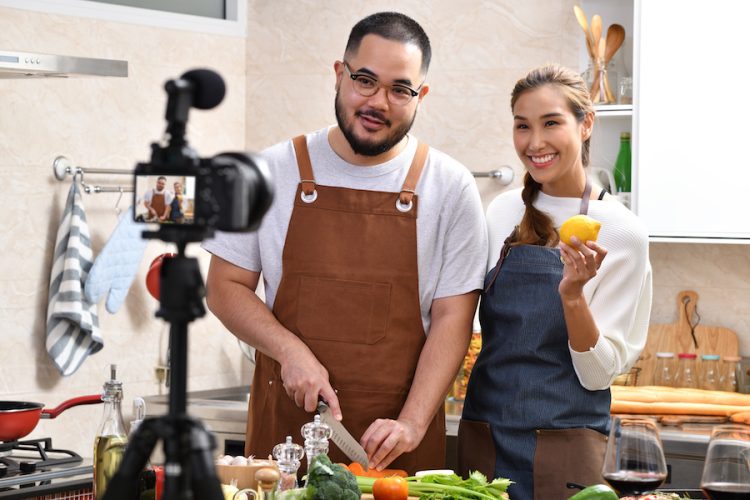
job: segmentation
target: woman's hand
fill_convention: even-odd
[[[572,236],[570,245],[560,242],[561,259],[564,265],[563,277],[558,288],[562,300],[575,300],[581,297],[584,285],[597,274],[598,270],[607,254],[607,250],[593,241],[589,241],[584,244],[576,237]]]

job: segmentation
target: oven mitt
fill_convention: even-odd
[[[120,216],[120,221],[94,263],[85,282],[84,289],[85,298],[94,304],[107,292],[106,308],[109,313],[115,314],[122,305],[134,279],[147,244],[147,241],[142,238],[144,227],[133,220],[133,207]]]

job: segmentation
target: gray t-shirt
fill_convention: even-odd
[[[487,237],[483,211],[477,187],[469,170],[452,158],[431,148],[416,190],[418,196],[417,243],[421,313],[425,332],[429,332],[431,304],[434,299],[464,294],[482,288],[487,258]],[[202,247],[211,253],[235,265],[251,271],[262,272],[267,306],[272,309],[282,273],[282,254],[297,187],[300,179],[292,141],[284,141],[260,153],[269,165],[275,189],[275,198],[258,231],[250,233],[231,233],[217,232],[214,238],[203,243]],[[307,142],[316,183],[321,185],[398,193],[401,188],[416,150],[417,140],[410,134],[407,146],[398,156],[382,164],[364,167],[347,163],[334,152],[328,141],[329,128],[325,128],[307,135]],[[403,250],[393,247],[395,253]]]

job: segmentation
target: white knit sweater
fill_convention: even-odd
[[[646,343],[652,296],[652,281],[647,232],[644,226],[634,214],[608,194],[603,200],[590,200],[588,215],[601,222],[602,226],[597,240],[608,252],[596,276],[584,286],[584,295],[600,333],[598,343],[587,352],[577,352],[569,347],[574,367],[582,386],[590,390],[600,390],[609,387],[616,376],[628,370],[635,362]],[[495,266],[504,240],[521,220],[524,212],[520,188],[502,193],[493,200],[487,209],[487,219],[489,239],[489,253],[488,270]],[[579,213],[581,199],[554,197],[540,192],[534,206],[551,216],[557,229],[568,218]]]

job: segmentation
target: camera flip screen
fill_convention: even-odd
[[[176,175],[137,175],[135,183],[135,198],[136,202],[135,221],[163,224],[188,225],[194,224],[196,183],[196,176]]]

